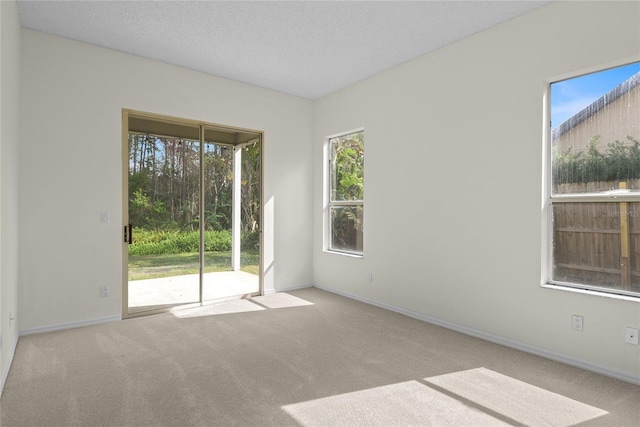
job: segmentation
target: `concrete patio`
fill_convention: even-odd
[[[128,287],[129,313],[135,313],[184,304],[197,303],[199,299],[199,274],[190,274],[163,278],[130,281]],[[241,271],[227,271],[208,273],[204,274],[203,293],[203,301],[213,300],[245,295],[259,292],[259,276]]]

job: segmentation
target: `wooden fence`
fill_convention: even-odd
[[[553,279],[562,281],[594,285],[623,290],[640,292],[640,203],[618,202],[605,202],[601,203],[553,203],[553,244],[554,258]],[[628,183],[622,181],[617,188],[639,188],[640,181],[635,180]],[[602,183],[598,186],[591,185],[590,191],[606,190],[611,189],[611,182]]]

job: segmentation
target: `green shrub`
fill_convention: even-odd
[[[589,142],[586,150],[574,152],[571,148],[564,152],[559,152],[555,147],[552,152],[553,184],[580,183],[607,181],[616,181],[636,179],[640,179],[640,142],[628,135],[627,142],[616,141],[608,144],[603,154],[599,149],[600,137],[595,135]]]
[[[259,244],[260,234],[258,230],[251,232],[247,231],[242,233],[241,242],[241,247],[243,251],[258,250]]]
[[[232,238],[231,231],[227,230],[209,230],[205,232],[204,241],[205,251],[207,252],[216,251],[220,252],[225,251],[231,251],[232,243]],[[197,252],[197,245],[196,250]]]
[[[185,232],[161,230],[149,230],[141,228],[134,230],[134,241],[129,247],[129,254],[134,255],[159,255],[168,254],[191,253],[198,252],[199,246],[199,231],[193,231]],[[214,231],[216,230],[207,230],[204,237],[205,243],[205,251],[210,252],[215,251],[222,252],[231,250],[231,232],[228,230]]]

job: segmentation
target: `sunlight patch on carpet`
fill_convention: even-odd
[[[216,304],[204,305],[199,307],[185,308],[176,308],[170,312],[177,318],[188,318],[227,314],[261,311],[269,309],[275,309],[313,305],[313,303],[286,293],[276,293],[267,295],[255,297],[248,299],[242,299]]]
[[[408,381],[286,405],[281,408],[302,426],[378,426],[401,425],[472,425],[493,426],[516,425],[555,426],[570,426],[606,415],[605,411],[484,368],[479,368],[432,377],[419,381]]]
[[[433,385],[451,395],[459,397],[463,400],[501,415],[518,423],[529,425],[569,426],[590,420],[608,414],[603,410],[577,401],[484,368],[478,368],[465,371],[451,373],[424,379],[427,384]]]
[[[273,309],[278,308],[284,308],[304,306],[310,305],[314,305],[314,304],[301,298],[296,297],[286,293],[282,292],[280,293],[275,293],[267,295],[250,298],[252,299],[250,300],[265,307]]]
[[[259,311],[265,310],[265,308],[246,299],[241,299],[233,301],[211,305],[205,305],[198,307],[185,309],[173,310],[171,313],[178,318],[187,318],[236,313]]]
[[[428,387],[417,381],[409,381],[399,383],[282,406],[283,410],[303,426],[386,426],[409,425],[465,425],[504,426],[509,424],[495,417],[445,394]]]

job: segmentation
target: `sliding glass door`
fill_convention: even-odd
[[[260,294],[261,149],[262,133],[124,111],[123,115],[125,130],[126,170],[124,246],[126,254],[123,301],[123,315],[127,317],[167,310],[176,306]]]

